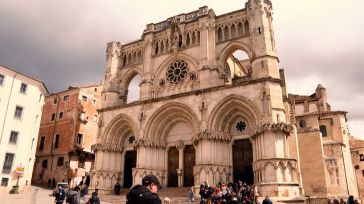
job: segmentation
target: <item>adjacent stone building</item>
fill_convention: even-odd
[[[349,141],[350,135],[348,129],[347,119],[345,111],[337,111],[331,110],[331,106],[329,105],[326,90],[322,85],[318,85],[315,92],[311,95],[307,96],[299,95],[289,95],[288,101],[292,104],[290,109],[294,114],[297,126],[298,140],[298,145],[300,156],[304,193],[312,198],[321,198],[346,197],[350,195],[358,196],[358,192],[357,183],[351,158]]]
[[[67,181],[73,186],[81,181],[83,177],[85,182],[92,168],[93,168],[94,160],[94,153],[91,152],[91,145],[96,143],[97,132],[98,128],[98,115],[97,110],[100,106],[102,85],[92,85],[83,87],[70,87],[66,90],[61,92],[49,94],[46,98],[39,133],[39,137],[37,145],[36,159],[36,163],[34,168],[33,183],[51,187],[61,181]]]
[[[19,192],[26,190],[30,185],[35,157],[35,153],[40,123],[45,97],[48,93],[47,89],[43,82],[23,74],[4,66],[0,66],[0,155],[1,179],[0,194],[5,193],[9,193],[13,186],[19,185]]]
[[[350,146],[351,150],[352,162],[353,163],[357,181],[359,193],[359,197],[360,196],[362,201],[364,201],[364,141],[354,137],[351,137],[350,140]]]
[[[165,187],[199,186],[203,182],[214,185],[220,182],[231,182],[239,179],[249,184],[258,185],[261,196],[269,195],[274,201],[285,202],[303,202],[303,197],[307,196],[311,199],[320,199],[336,195],[347,197],[350,194],[357,195],[348,145],[348,135],[345,111],[331,111],[323,87],[319,86],[316,93],[312,96],[287,95],[284,73],[279,67],[272,24],[272,5],[270,0],[249,0],[240,10],[217,16],[212,9],[205,6],[189,13],[177,15],[158,23],[148,24],[140,39],[129,43],[111,42],[107,44],[105,80],[102,95],[102,107],[99,112],[100,116],[100,125],[97,143],[92,148],[96,156],[95,167],[91,174],[92,188],[97,187],[102,194],[112,192],[113,185],[119,180],[125,188],[141,182],[142,177],[150,173],[155,174]],[[137,101],[131,102],[130,97],[135,97],[135,91],[130,91],[136,81],[139,85]]]

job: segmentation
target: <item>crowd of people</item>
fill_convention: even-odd
[[[199,193],[201,197],[201,201],[200,204],[231,204],[235,203],[242,204],[248,204],[257,203],[257,199],[259,195],[257,186],[252,186],[242,182],[243,181],[236,181],[238,182],[225,184],[226,183],[220,183],[214,187],[210,186],[206,183],[201,184]],[[191,199],[188,200],[191,202]]]
[[[86,197],[84,196],[88,194],[88,186],[83,186],[77,185],[72,189],[71,189],[66,193],[61,185],[60,184],[57,188],[55,195],[55,203],[58,204],[62,204],[65,202],[68,204],[80,204],[80,197]],[[100,201],[97,195],[97,192],[93,192],[90,198],[88,199],[87,204],[100,204]]]

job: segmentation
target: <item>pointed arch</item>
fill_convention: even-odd
[[[208,129],[211,131],[219,131],[228,132],[230,127],[237,117],[243,117],[247,120],[248,124],[248,129],[253,130],[260,121],[260,114],[254,104],[248,99],[244,97],[233,94],[226,97],[217,103],[213,109],[208,120]]]
[[[164,105],[156,110],[147,122],[145,130],[144,138],[149,141],[152,141],[157,144],[161,146],[165,146],[167,136],[170,130],[173,126],[179,122],[184,122],[188,124],[192,127],[192,131],[193,131],[195,135],[198,131],[198,118],[194,111],[189,107],[181,103],[173,102]]]
[[[103,143],[107,144],[111,144],[122,145],[124,141],[129,135],[131,133],[137,136],[137,127],[135,122],[128,116],[124,114],[119,114],[119,115],[115,117],[112,121],[110,121],[106,128],[102,137],[102,139]]]

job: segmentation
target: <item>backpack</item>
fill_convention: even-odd
[[[72,204],[76,203],[76,197],[75,199],[76,195],[75,193],[71,193],[71,191],[69,191],[67,195],[66,203]]]

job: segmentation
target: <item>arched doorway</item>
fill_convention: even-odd
[[[184,151],[184,172],[183,170],[184,177],[184,181],[183,183],[185,187],[190,187],[194,185],[193,166],[194,168],[195,162],[195,150],[193,146],[194,145],[186,145]]]
[[[253,171],[252,167],[253,157],[252,145],[249,139],[244,139],[240,140],[235,140],[233,146],[232,150],[233,156],[233,177],[235,181],[240,180],[248,184],[254,184],[254,178]]]
[[[128,188],[132,187],[133,183],[132,168],[135,168],[136,166],[137,152],[133,150],[134,151],[126,151],[125,155],[124,172],[124,182],[123,186],[124,188]]]
[[[168,187],[178,187],[178,177],[177,170],[179,166],[179,152],[176,147],[171,147],[168,152]]]

